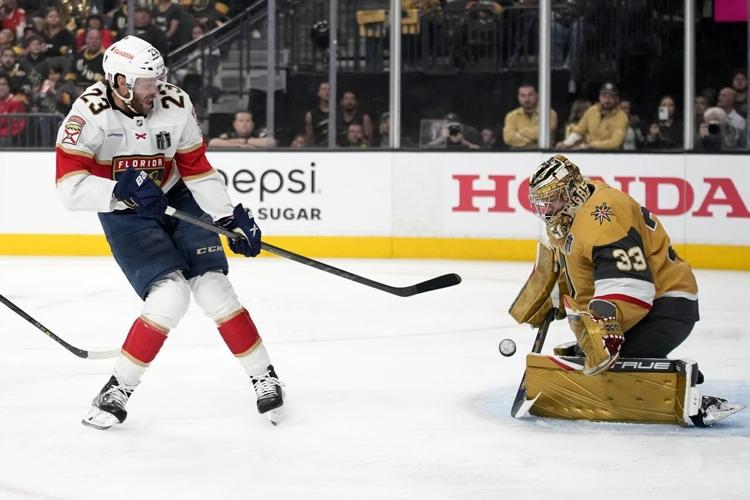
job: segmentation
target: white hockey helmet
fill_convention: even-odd
[[[120,74],[124,76],[130,95],[125,98],[118,93],[119,97],[129,103],[132,99],[136,81],[138,78],[166,80],[167,70],[164,59],[158,50],[146,41],[134,36],[127,36],[106,49],[103,58],[103,67],[106,81],[112,90],[116,92],[116,76]]]

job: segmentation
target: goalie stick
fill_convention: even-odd
[[[525,384],[526,374],[525,370],[511,409],[511,416],[514,418],[520,418],[526,414],[533,403],[536,399],[527,402],[526,398],[527,396]],[[540,353],[546,337],[548,329],[556,314],[556,310],[552,309],[543,320],[538,329],[537,334],[531,352],[536,353]]]
[[[67,350],[78,357],[88,359],[99,359],[112,358],[116,357],[120,354],[120,350],[96,351],[90,351],[73,346],[55,334],[8,299],[0,294],[0,302],[25,319],[48,336],[61,345]]]
[[[433,278],[410,286],[398,287],[387,285],[352,273],[298,254],[292,252],[265,242],[261,242],[261,248],[271,253],[340,277],[392,294],[402,297],[407,297],[426,292],[456,285],[461,282],[461,277],[457,274],[448,274]],[[242,236],[234,232],[215,225],[169,206],[165,210],[166,214],[178,219],[232,239],[242,238]]]

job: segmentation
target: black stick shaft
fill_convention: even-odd
[[[541,352],[549,327],[555,316],[556,312],[554,308],[544,319],[540,325],[531,351],[533,353],[537,353]],[[525,384],[526,374],[525,370],[514,400],[511,411],[511,415],[515,417],[526,399],[526,388]]]
[[[29,322],[49,337],[73,354],[81,358],[98,359],[116,357],[121,352],[118,350],[104,351],[90,351],[73,346],[55,334],[11,301],[2,295],[0,295],[0,301],[9,308],[23,318]]]
[[[403,287],[396,287],[387,285],[355,274],[333,266],[292,252],[265,242],[261,242],[261,248],[266,251],[291,260],[346,279],[402,297],[406,297],[433,290],[454,286],[461,282],[460,276],[456,274],[446,274],[414,285]],[[234,240],[242,237],[241,235],[171,207],[167,207],[166,214],[181,220]]]

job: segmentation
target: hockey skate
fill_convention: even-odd
[[[279,380],[272,365],[269,365],[265,373],[255,377],[251,377],[252,384],[257,396],[257,409],[260,414],[266,414],[272,424],[277,425],[281,418],[281,409],[284,398],[283,385]]]
[[[82,421],[84,425],[102,430],[108,429],[115,424],[124,422],[127,416],[127,412],[124,407],[136,386],[127,386],[119,382],[117,378],[113,375],[92,402],[92,408]]]
[[[746,407],[736,404],[729,404],[726,399],[710,396],[703,396],[700,407],[696,415],[692,415],[690,418],[696,427],[710,427],[715,423],[724,419],[744,409]]]

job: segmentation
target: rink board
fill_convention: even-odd
[[[252,207],[266,238],[270,242],[313,257],[440,258],[487,260],[531,260],[542,226],[529,212],[526,193],[529,173],[548,155],[539,153],[311,152],[209,152],[211,163],[224,174],[233,201]],[[657,216],[670,233],[676,249],[696,267],[750,269],[750,178],[747,155],[623,154],[571,154],[586,175],[598,177],[629,193]],[[69,212],[58,202],[54,190],[54,154],[50,152],[4,152],[0,168],[0,255],[105,255],[110,253],[95,214]]]

